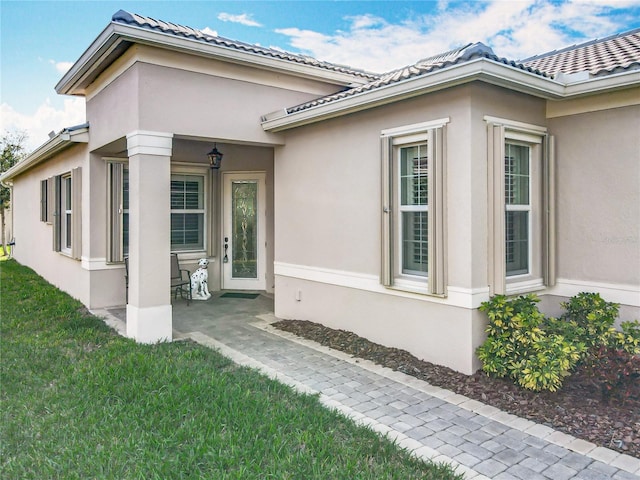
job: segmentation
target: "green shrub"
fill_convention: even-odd
[[[619,304],[605,301],[598,293],[590,293],[582,292],[560,305],[567,311],[561,316],[560,320],[565,326],[572,341],[584,344],[587,352],[591,349],[607,343],[610,336],[617,332],[613,326],[619,312]]]
[[[490,322],[487,328],[488,337],[484,344],[478,348],[477,353],[483,364],[483,371],[498,377],[509,377],[523,387],[534,391],[545,390],[555,391],[560,388],[564,379],[577,362],[581,351],[579,347],[569,342],[561,335],[545,331],[546,318],[537,307],[539,300],[536,295],[532,294],[509,299],[502,295],[494,296],[490,301],[482,303],[480,310],[487,313]]]
[[[621,332],[613,327],[620,305],[603,300],[598,293],[580,293],[561,305],[567,310],[560,318],[547,318],[537,309],[538,297],[532,294],[510,299],[500,294],[481,305],[480,310],[487,314],[489,321],[486,331],[489,337],[477,351],[485,372],[493,376],[510,378],[523,387],[536,391],[543,390],[556,391],[579,361],[586,374],[601,389],[605,402],[612,396],[628,396],[640,373],[640,325],[639,321],[621,323]]]

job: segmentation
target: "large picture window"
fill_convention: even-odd
[[[381,278],[384,285],[413,292],[446,295],[445,212],[444,174],[445,158],[445,125],[448,119],[432,122],[391,129],[382,132],[383,221],[383,245]]]
[[[205,246],[205,238],[204,179],[204,175],[191,175],[171,174],[171,251],[204,250]]]

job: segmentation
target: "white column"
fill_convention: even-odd
[[[127,310],[127,336],[141,343],[152,343],[172,340],[172,311],[170,291],[170,165],[172,150],[172,133],[136,131],[127,135],[127,145],[129,160],[129,288]]]

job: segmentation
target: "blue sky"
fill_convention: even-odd
[[[375,71],[384,71],[413,63],[418,60],[470,42],[480,41],[492,47],[497,54],[512,59],[519,59],[595,38],[602,37],[640,27],[640,0],[489,0],[469,2],[445,1],[178,1],[18,1],[0,0],[0,80],[0,126],[3,131],[23,130],[28,134],[28,148],[34,148],[46,140],[48,132],[85,121],[83,99],[56,95],[54,87],[64,73],[108,24],[113,14],[120,9],[204,30],[233,39],[310,55],[325,60]]]

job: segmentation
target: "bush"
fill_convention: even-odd
[[[623,402],[631,396],[634,387],[637,389],[640,378],[640,355],[634,355],[621,349],[617,349],[605,346],[601,346],[593,350],[584,368],[584,373],[587,377],[591,378],[594,385],[599,388],[601,394],[601,398],[604,403],[609,403],[611,398],[617,398]]]
[[[510,299],[502,295],[494,296],[490,301],[482,303],[480,310],[487,313],[490,321],[487,329],[488,337],[484,344],[476,351],[483,364],[483,370],[489,374],[499,377],[509,377],[523,387],[534,391],[545,390],[556,391],[579,359],[582,348],[567,341],[562,335],[545,331],[546,318],[537,308],[538,297],[533,294]]]
[[[566,330],[573,342],[579,342],[585,345],[587,354],[592,348],[607,344],[610,337],[617,332],[613,326],[619,312],[619,304],[604,301],[598,293],[588,293],[583,292],[560,304],[567,311],[561,316],[560,323],[564,324]]]
[[[481,305],[480,310],[487,313],[490,322],[487,328],[488,338],[477,351],[485,372],[493,376],[510,378],[523,387],[535,391],[544,390],[555,391],[560,388],[564,380],[579,363],[585,374],[602,392],[604,402],[613,396],[627,397],[640,376],[640,325],[639,321],[621,323],[622,332],[613,327],[620,305],[603,300],[598,293],[580,293],[561,305],[567,310],[560,318],[546,318],[537,308],[538,297],[532,294],[511,299],[499,294]]]

